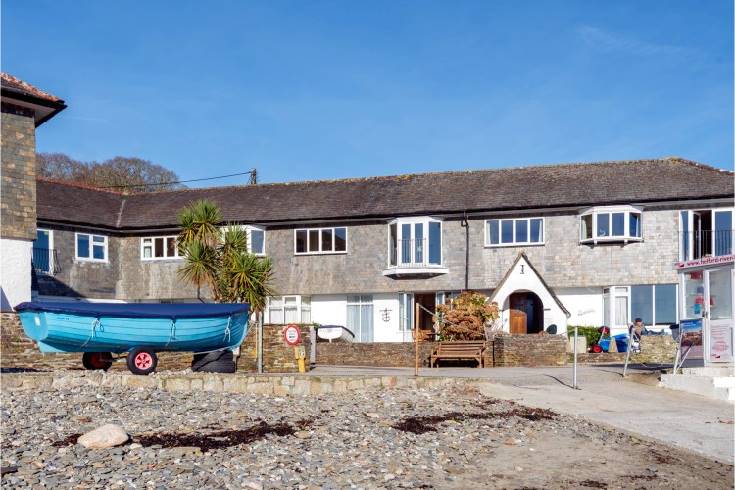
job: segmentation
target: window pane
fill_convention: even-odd
[[[429,263],[439,265],[441,264],[442,254],[442,250],[441,223],[437,222],[429,222]]]
[[[582,216],[581,222],[582,226],[582,234],[581,232],[582,239],[592,239],[592,214],[588,215]]]
[[[681,260],[687,260],[689,256],[688,250],[689,250],[689,211],[682,211],[680,215],[682,229],[681,244]]]
[[[612,236],[625,236],[625,213],[612,213]]]
[[[667,284],[663,285],[655,285],[655,320],[657,324],[671,324],[676,323],[676,294],[677,288],[676,284]]]
[[[164,257],[164,239],[162,238],[155,238],[154,241],[154,254],[156,258],[159,258]]]
[[[639,213],[630,213],[629,236],[641,238],[641,229],[640,227],[641,217]]]
[[[288,297],[284,297],[284,304],[287,306],[292,305],[296,305],[297,303],[297,298],[292,296],[286,296]]]
[[[146,258],[151,258],[152,256],[152,245],[144,245],[143,250],[143,257]]]
[[[628,300],[627,296],[615,296],[615,321],[614,326],[627,326],[629,322],[628,317]]]
[[[732,244],[732,211],[719,211],[714,213],[715,219],[714,236],[715,248],[715,255],[719,256],[731,254],[733,249]]]
[[[99,245],[95,244],[94,246],[93,244],[93,258],[96,259],[101,260],[105,260],[105,250],[103,245]]]
[[[727,268],[715,269],[710,271],[710,317],[712,320],[725,319],[729,319],[733,317],[732,312],[732,296],[731,269]]]
[[[416,223],[414,226],[414,262],[419,263],[423,263],[424,257],[424,234],[423,223]]]
[[[523,243],[528,242],[528,220],[515,220],[515,242],[519,243]]]
[[[175,237],[167,237],[166,239],[167,257],[176,257],[177,254],[176,239]]]
[[[332,237],[333,231],[332,229],[321,229],[322,246],[321,251],[332,251],[333,249]]]
[[[252,229],[250,232],[250,243],[251,253],[256,254],[264,254],[264,238],[265,232],[262,230]]]
[[[501,220],[501,235],[502,243],[513,243],[513,220]]]
[[[284,322],[287,324],[294,323],[298,323],[299,321],[298,308],[295,306],[286,306],[284,309]]]
[[[543,242],[543,219],[530,219],[530,242],[535,243],[539,243]]]
[[[411,256],[412,246],[411,237],[412,239],[411,230],[411,224],[401,224],[401,263],[412,263]]]
[[[93,242],[96,243],[104,243],[105,239],[105,237],[101,236],[93,236]]]
[[[394,223],[389,226],[390,234],[390,265],[393,266],[397,265],[397,253],[398,249],[397,234],[397,224]]]
[[[346,228],[342,227],[334,228],[334,251],[346,251],[346,245],[347,235]]]
[[[306,242],[307,243],[307,230],[296,230],[296,253],[305,253],[307,250]]]
[[[695,271],[684,274],[684,299],[685,303],[684,314],[684,318],[702,318],[704,310],[704,294],[703,271]]]
[[[490,244],[500,244],[499,235],[499,220],[488,220],[488,231],[489,235],[488,242]]]
[[[604,294],[603,299],[603,326],[611,326],[610,317],[610,294]]]
[[[597,237],[606,237],[610,236],[610,225],[609,221],[610,217],[609,213],[601,213],[597,215]]]
[[[308,249],[309,252],[319,252],[319,229],[314,230],[309,230],[308,232],[309,236]]]
[[[653,321],[652,312],[653,314],[653,287],[650,285],[643,285],[641,286],[632,286],[631,291],[631,315],[632,319],[641,318],[646,325],[651,325]]]
[[[269,317],[270,323],[277,324],[283,324],[284,322],[283,309],[279,308],[272,308],[270,309],[269,310]]]
[[[279,296],[280,297],[271,297],[269,301],[269,307],[277,308],[281,307],[283,303],[283,299]]]
[[[77,256],[81,258],[90,258],[89,241],[89,235],[79,234],[77,237]]]

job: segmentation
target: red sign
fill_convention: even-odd
[[[289,346],[293,346],[297,345],[301,343],[301,335],[300,330],[298,326],[294,324],[289,324],[284,328],[283,333],[284,340]]]

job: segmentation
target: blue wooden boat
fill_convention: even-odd
[[[94,357],[86,354],[85,368],[95,364],[104,369],[103,364],[111,363],[111,353],[128,353],[128,367],[137,374],[149,374],[157,363],[156,352],[171,351],[207,352],[235,348],[241,344],[247,332],[249,309],[248,304],[158,304],[128,303],[38,302],[21,303],[15,308],[19,315],[26,335],[36,342],[41,352],[78,352],[102,355]],[[146,371],[150,364],[154,366],[149,372],[136,372],[135,366],[140,371]],[[136,365],[134,361],[139,354],[141,362]]]

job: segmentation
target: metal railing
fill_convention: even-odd
[[[430,257],[430,253],[429,242],[427,238],[421,239],[407,239],[394,241],[391,245],[389,267],[416,268],[441,267],[441,252],[439,252],[439,257]]]
[[[687,260],[692,260],[710,256],[719,256],[728,255],[733,253],[733,230],[694,230],[696,231],[680,232],[680,250],[682,259]]]
[[[61,270],[58,264],[57,254],[55,249],[39,248],[33,246],[32,253],[32,266],[35,272],[52,275],[57,273]]]

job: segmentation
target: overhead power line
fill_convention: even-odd
[[[163,186],[193,182],[213,180],[249,174],[251,177],[248,184],[257,184],[257,169],[253,169],[249,171],[231,174],[212,177],[193,179],[174,181],[156,183],[134,184],[130,184],[106,186],[102,186],[99,188],[123,188],[140,187],[159,186]]]

